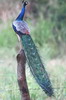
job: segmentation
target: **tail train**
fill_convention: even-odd
[[[48,75],[41,60],[36,48],[36,47],[30,35],[22,35],[21,40],[22,40],[22,44],[24,48],[25,54],[27,58],[31,73],[32,73],[37,82],[43,90],[43,92],[44,90],[46,94],[51,97],[52,96],[54,95],[52,86]]]

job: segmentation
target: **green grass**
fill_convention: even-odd
[[[52,29],[54,25],[54,23],[52,23],[52,22],[48,20],[41,19],[37,21],[39,22],[36,23],[36,27],[34,27],[34,29],[32,33],[34,38],[35,42],[41,46],[43,46],[45,44],[49,43],[50,41],[50,44],[53,40],[53,36]]]
[[[12,25],[11,24],[13,23],[9,22],[8,24],[2,24],[2,27],[0,31],[0,47],[4,47],[11,48],[15,46],[17,42],[17,38],[14,31],[13,32]]]
[[[4,57],[3,55],[2,60],[0,56],[0,99],[3,100],[20,100],[20,95],[19,88],[17,82],[17,75],[16,71],[17,69],[16,65],[17,66],[15,57],[16,55],[15,51],[13,50],[11,50],[11,54],[7,53]],[[48,60],[47,63],[48,65],[45,66],[48,73],[50,77],[53,87],[54,87],[55,99],[53,97],[52,100],[61,100],[62,97],[62,100],[65,100],[66,98],[66,83],[65,78],[66,80],[65,76],[66,72],[66,68],[63,63],[63,66],[62,64],[61,66],[62,62],[60,59],[60,64],[58,63],[58,59],[53,60],[55,61],[51,60]],[[32,99],[33,100],[47,100],[48,97],[46,95],[38,85],[31,74],[28,67],[26,69],[26,73],[28,85],[30,93],[30,95]],[[7,51],[10,52],[10,49]],[[0,50],[0,54],[2,53]],[[5,53],[5,51],[2,52]],[[44,59],[43,60],[44,62]]]

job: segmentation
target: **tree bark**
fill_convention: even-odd
[[[26,58],[24,51],[25,50],[21,50],[17,56],[17,76],[19,88],[21,95],[21,100],[30,100],[30,97],[28,88],[26,80],[25,70]]]

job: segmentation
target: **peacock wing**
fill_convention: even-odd
[[[23,34],[29,34],[30,32],[29,28],[26,22],[24,21],[14,21],[13,24],[16,28],[17,31],[22,33]]]

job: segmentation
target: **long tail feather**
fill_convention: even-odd
[[[49,78],[47,73],[42,62],[38,53],[35,45],[30,35],[22,35],[21,39],[23,47],[24,47],[24,49],[28,62],[30,69],[33,75],[37,82],[40,86],[45,92],[47,95],[51,97],[52,95],[53,97],[54,92],[53,94],[53,89]]]

